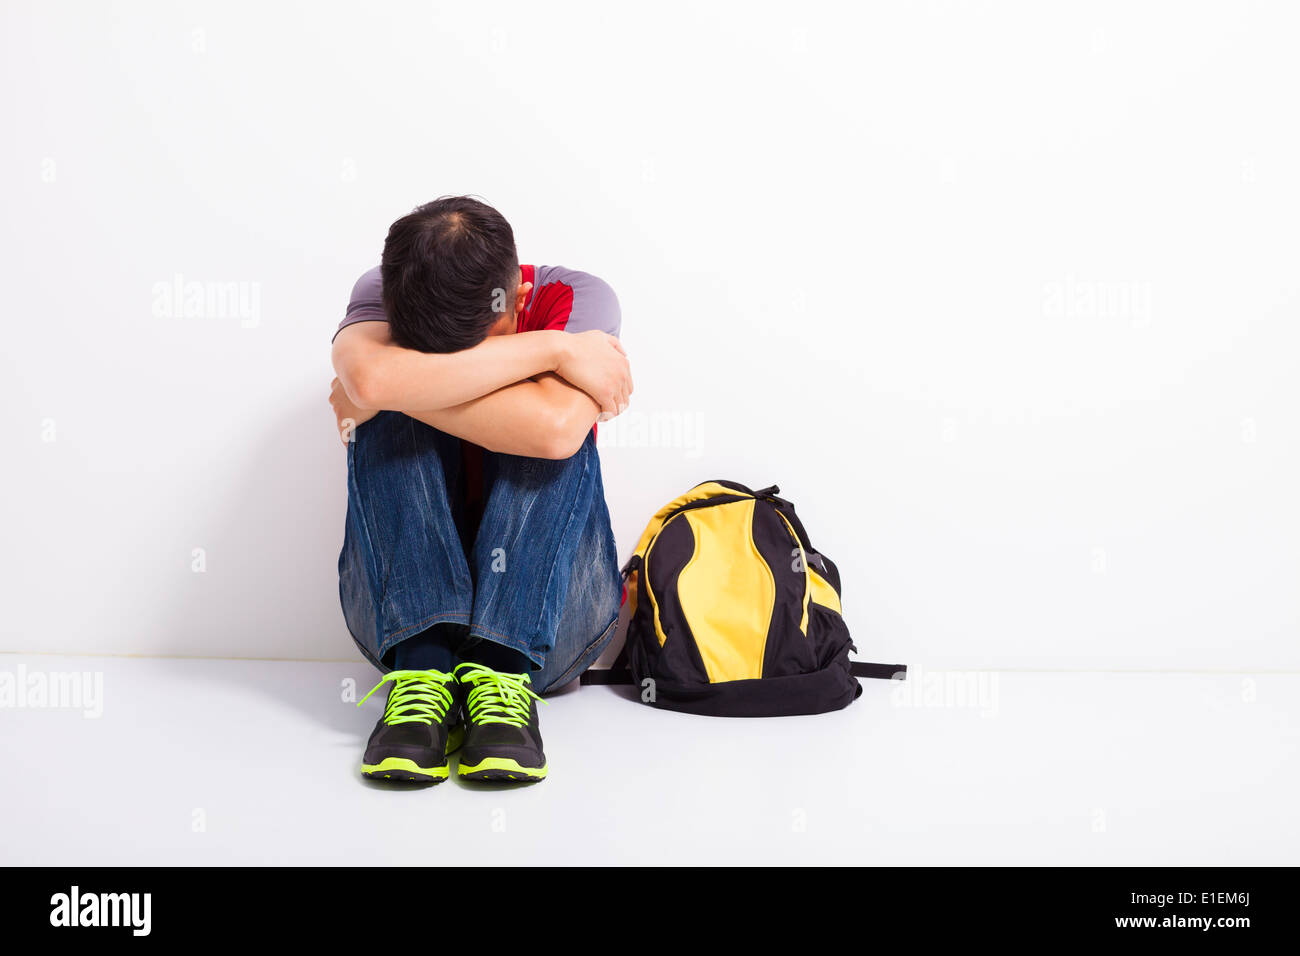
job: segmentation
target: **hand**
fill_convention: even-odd
[[[378,414],[377,410],[362,410],[354,404],[336,376],[331,383],[330,403],[334,410],[341,440],[345,446],[352,440],[356,427]]]
[[[601,408],[599,420],[603,421],[622,413],[627,407],[633,388],[629,362],[621,344],[616,338],[598,329],[579,333],[563,333],[561,357],[556,369],[558,375],[572,385],[587,393]]]

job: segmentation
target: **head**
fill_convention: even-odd
[[[496,209],[469,197],[444,197],[421,206],[392,224],[386,238],[381,265],[383,300],[395,344],[424,352],[454,352],[477,345],[489,335],[512,333],[530,287],[522,284],[512,228]]]

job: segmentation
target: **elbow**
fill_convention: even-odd
[[[335,341],[332,353],[332,364],[338,379],[351,402],[362,410],[382,410],[379,403],[384,398],[379,394],[382,383],[375,351],[359,349],[355,334],[351,339]]]
[[[582,445],[582,441],[576,441],[567,435],[553,438],[549,438],[543,442],[536,457],[552,460],[565,460],[575,455]]]
[[[578,452],[584,443],[589,426],[580,427],[582,423],[571,421],[568,415],[556,416],[547,429],[542,430],[536,457],[553,460],[564,460],[570,458]]]
[[[348,376],[340,378],[349,397],[358,408],[364,410],[383,410],[384,397],[382,393],[382,382],[372,369],[361,368],[350,370]]]

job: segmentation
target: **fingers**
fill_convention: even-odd
[[[622,413],[628,406],[632,389],[630,366],[626,351],[616,337],[599,330],[589,330],[578,334],[575,345],[581,344],[580,350],[558,369],[560,376],[588,393],[598,406],[598,421],[605,421]]]
[[[624,385],[619,384],[613,388],[608,399],[601,403],[601,417],[597,420],[608,420],[622,414],[627,409],[629,402],[629,396]]]
[[[331,380],[329,402],[335,414],[337,428],[341,442],[346,447],[349,443],[350,437],[347,424],[352,420],[345,416],[343,405],[343,400],[346,396],[339,379],[336,377]]]
[[[620,370],[621,374],[617,387],[615,415],[621,415],[628,408],[633,387],[630,364],[622,347],[614,340],[623,359]]]
[[[621,405],[619,409],[620,414],[626,410],[630,403],[630,399],[634,389],[634,386],[629,363],[625,370],[623,385],[623,390],[621,396]]]
[[[616,387],[614,400],[615,402],[615,414],[621,414],[627,409],[630,398],[630,388],[631,384],[630,375],[630,369],[626,368],[626,363]]]
[[[610,341],[623,358],[620,370],[621,374],[618,389],[616,414],[622,414],[629,405],[633,386],[630,365],[626,351],[619,340],[611,336]]]

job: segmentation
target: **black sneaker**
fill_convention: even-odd
[[[530,675],[499,672],[476,663],[462,663],[455,668],[456,678],[468,692],[466,698],[466,735],[460,755],[458,772],[461,777],[474,780],[518,781],[541,780],[547,776],[548,769],[539,728],[538,695],[530,689]]]
[[[388,673],[357,705],[362,704],[388,681],[392,683],[384,713],[370,736],[363,758],[361,770],[366,777],[438,783],[449,778],[448,755],[460,747],[464,738],[462,715],[462,694],[454,675],[435,670],[399,670]]]

